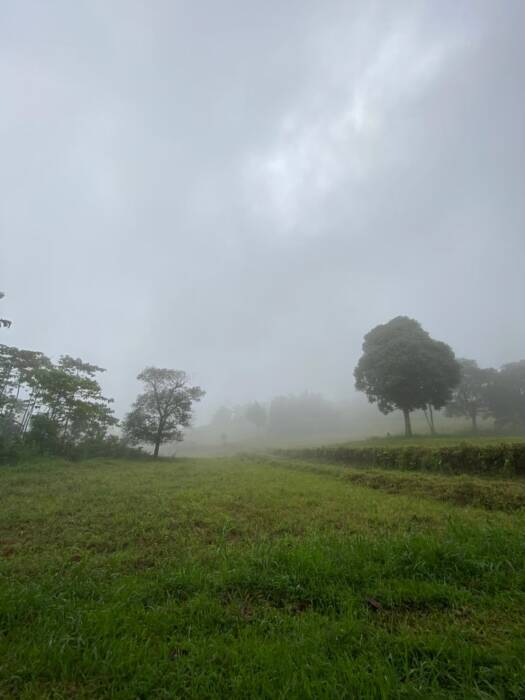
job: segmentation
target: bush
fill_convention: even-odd
[[[34,447],[37,452],[42,455],[55,455],[59,453],[60,443],[58,432],[58,427],[55,421],[51,420],[46,414],[38,414],[31,419],[31,428],[24,437],[24,442],[28,445]]]
[[[31,429],[25,436],[0,434],[0,464],[13,465],[42,456],[63,458],[73,461],[95,458],[151,459],[151,456],[141,449],[131,447],[116,436],[89,439],[76,444],[65,444],[59,440],[53,423],[45,416],[39,416],[37,421],[33,420]]]
[[[334,463],[374,466],[393,469],[422,470],[447,473],[493,474],[508,475],[525,474],[525,443],[504,443],[480,446],[465,443],[454,446],[432,447],[411,446],[389,447],[361,447],[341,446],[297,449],[277,450],[277,454],[294,458],[321,460]]]

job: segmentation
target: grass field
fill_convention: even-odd
[[[525,698],[525,481],[384,472],[260,457],[145,462],[95,461],[72,465],[54,462],[0,468],[0,698]],[[367,599],[380,602],[378,610]]]

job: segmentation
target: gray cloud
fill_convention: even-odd
[[[7,294],[2,308],[16,323],[2,340],[56,355],[67,352],[108,367],[104,383],[122,415],[136,394],[135,374],[146,364],[185,368],[208,389],[207,406],[311,388],[340,398],[352,392],[352,372],[365,331],[399,313],[416,316],[432,334],[451,343],[458,353],[494,365],[525,356],[525,241],[525,83],[523,79],[525,6],[520,2],[411,3],[275,2],[157,2],[6,2],[0,10],[0,137],[3,155],[0,164],[0,284]]]

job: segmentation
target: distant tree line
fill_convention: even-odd
[[[136,377],[145,387],[122,422],[121,438],[113,432],[119,423],[111,409],[112,400],[103,396],[98,377],[105,369],[65,354],[55,363],[43,353],[0,344],[0,461],[6,461],[16,452],[27,448],[41,454],[123,454],[134,448],[152,445],[154,458],[158,456],[163,443],[182,440],[184,428],[190,426],[194,404],[204,396],[204,391],[191,383],[186,373],[180,370],[147,367]],[[480,419],[492,418],[496,430],[525,432],[525,360],[506,364],[499,369],[481,368],[472,359],[457,359],[447,343],[433,339],[416,320],[401,316],[372,329],[364,338],[363,353],[354,371],[355,385],[385,415],[397,409],[403,413],[406,436],[412,434],[411,415],[414,410],[423,410],[431,433],[435,432],[434,411],[443,409],[447,416],[469,418],[473,431],[477,432]],[[300,395],[277,396],[266,405],[255,401],[232,409],[222,406],[215,415],[210,426],[226,441],[232,432],[245,432],[248,425],[258,435],[264,434],[276,438],[334,434],[348,429],[343,409],[319,394],[306,392]],[[0,318],[0,328],[8,328],[12,322]]]
[[[270,437],[302,437],[306,435],[324,435],[344,430],[345,424],[344,414],[339,406],[318,393],[306,392],[299,395],[282,395],[274,397],[267,405],[256,401],[231,408],[222,405],[213,416],[210,427],[218,432],[224,440],[232,435],[244,436],[251,431],[258,436],[266,435]]]
[[[499,369],[479,367],[474,359],[457,359],[450,346],[431,337],[416,320],[401,316],[374,328],[365,336],[362,355],[354,371],[356,389],[365,393],[371,403],[376,403],[382,413],[387,414],[397,409],[403,413],[405,435],[412,435],[411,414],[417,410],[422,411],[431,433],[436,433],[435,411],[442,410],[447,417],[459,417],[469,419],[473,433],[478,432],[480,419],[491,419],[497,432],[525,432],[525,360],[506,364]],[[351,418],[343,405],[330,401],[319,394],[306,392],[300,395],[277,396],[266,405],[256,401],[231,408],[223,406],[217,410],[210,425],[224,439],[246,437],[250,427],[258,436],[299,438],[315,435],[324,436],[348,431],[351,427],[348,422]]]
[[[97,376],[106,370],[65,354],[55,364],[41,352],[24,350],[1,344],[0,349],[0,461],[7,461],[21,452],[64,456],[117,455],[132,455],[131,446],[153,445],[153,456],[157,457],[162,443],[182,439],[182,428],[189,426],[192,415],[192,404],[203,396],[202,388],[189,386],[187,375],[183,371],[146,368],[138,377],[147,386],[123,421],[121,438],[110,431],[119,425],[111,407],[113,400],[103,396]]]
[[[379,410],[386,414],[396,409],[403,411],[406,436],[412,435],[410,415],[416,408],[425,412],[432,433],[435,432],[433,409],[445,409],[446,415],[470,418],[473,432],[478,432],[478,418],[493,418],[496,430],[525,432],[525,360],[506,364],[500,370],[479,368],[475,360],[457,359],[448,344],[432,339],[416,320],[401,316],[374,328],[364,338],[363,353],[354,371],[356,388],[366,394],[370,402],[377,403]]]
[[[100,443],[107,437],[109,428],[117,423],[110,406],[112,401],[103,396],[97,375],[105,370],[97,366],[66,355],[62,356],[56,364],[41,352],[24,350],[12,346],[0,345],[0,436],[4,449],[22,444],[33,448],[39,452],[57,454],[70,452],[81,445]]]
[[[43,353],[0,344],[0,462],[12,461],[24,454],[64,455],[68,457],[98,455],[135,456],[139,453],[134,447],[152,444],[154,457],[158,457],[160,447],[164,442],[182,439],[182,428],[190,425],[193,403],[204,395],[202,388],[190,386],[187,375],[182,371],[148,367],[137,376],[145,385],[145,391],[139,396],[123,422],[122,438],[111,432],[119,423],[111,408],[113,400],[103,396],[98,377],[105,369],[65,354],[55,363]],[[11,321],[0,319],[0,328],[10,327]]]

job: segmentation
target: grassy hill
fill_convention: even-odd
[[[396,473],[309,464],[293,460],[258,457],[147,462],[101,460],[79,463],[44,462],[0,469],[0,698],[416,698],[523,698],[525,694],[525,562],[525,480]]]

